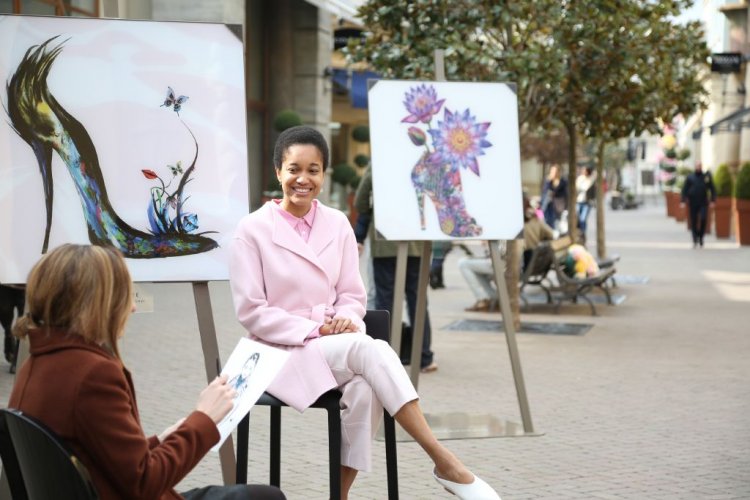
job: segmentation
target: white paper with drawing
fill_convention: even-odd
[[[222,375],[227,375],[229,385],[235,389],[237,393],[232,410],[217,426],[220,433],[219,443],[211,450],[216,451],[257,401],[276,376],[289,357],[289,353],[246,338],[241,338],[221,372]]]

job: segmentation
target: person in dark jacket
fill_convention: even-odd
[[[710,172],[703,172],[701,163],[697,163],[694,172],[688,175],[683,186],[681,194],[682,206],[687,203],[692,231],[693,244],[694,248],[704,246],[704,236],[706,225],[709,204],[712,206],[716,198],[716,193]]]

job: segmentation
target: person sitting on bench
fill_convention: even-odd
[[[494,285],[494,273],[491,260],[488,253],[482,257],[464,257],[459,260],[458,265],[460,271],[477,300],[472,306],[464,309],[470,312],[493,312],[499,310],[497,291]],[[553,230],[543,221],[537,217],[535,209],[531,207],[528,199],[524,196],[524,250],[522,264],[522,272],[529,263],[533,250],[543,241],[551,240],[555,237]]]

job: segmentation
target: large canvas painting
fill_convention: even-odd
[[[386,81],[381,79],[372,86],[369,93],[374,219],[376,229],[385,239],[398,241],[471,239],[504,240],[516,238],[523,226],[517,100],[512,86],[500,83]]]
[[[2,106],[0,124],[0,283],[23,283],[33,263],[46,251],[66,242],[115,246],[124,254],[134,281],[198,281],[227,279],[228,245],[237,221],[248,211],[247,160],[243,50],[241,40],[230,27],[220,24],[136,21],[18,16],[0,16],[0,99]]]

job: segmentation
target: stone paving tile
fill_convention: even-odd
[[[618,306],[597,306],[600,316],[591,317],[587,305],[565,305],[558,314],[539,306],[524,315],[524,321],[592,323],[593,329],[581,336],[518,334],[517,340],[534,426],[540,436],[445,441],[446,445],[508,500],[605,498],[618,499],[750,498],[750,362],[750,338],[744,330],[750,316],[750,250],[709,236],[704,250],[692,250],[685,226],[665,217],[663,206],[651,202],[638,210],[607,212],[609,250],[621,254],[618,273],[649,277],[648,284],[621,284],[616,291],[627,298]],[[474,301],[455,266],[463,251],[449,252],[445,267],[446,289],[428,292],[438,372],[419,378],[420,402],[428,415],[462,411],[472,415],[489,414],[520,423],[520,414],[503,333],[450,331],[440,329],[458,319],[499,319],[498,313],[466,313],[462,309]],[[123,342],[122,353],[134,376],[144,428],[150,433],[158,432],[189,411],[206,381],[191,288],[186,284],[143,285],[154,295],[156,313],[134,315]],[[300,415],[286,408],[282,418],[282,487],[291,500],[328,498],[326,414],[315,409]],[[405,499],[453,498],[432,480],[430,463],[415,442],[398,442],[400,494]],[[209,284],[222,360],[226,358],[243,331],[234,318],[227,283]],[[266,482],[268,475],[268,408],[256,408],[251,415],[250,481]],[[382,441],[373,444],[373,472],[358,477],[351,499],[382,499],[386,498],[385,461]],[[211,453],[180,485],[180,490],[222,481],[217,456]],[[13,377],[0,366],[0,400],[7,401]],[[469,243],[479,253],[481,245]],[[592,227],[588,238],[596,239]]]

